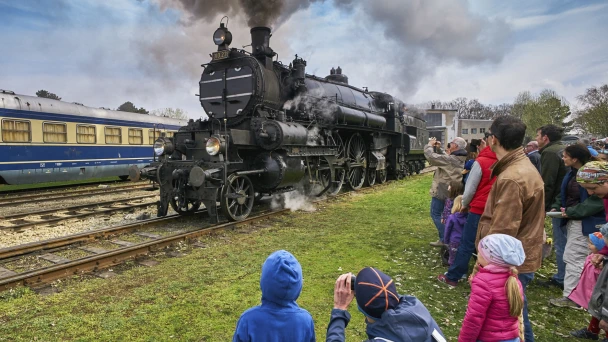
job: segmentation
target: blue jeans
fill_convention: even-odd
[[[524,319],[524,338],[526,342],[534,342],[534,336],[531,324],[528,315],[528,303],[526,293],[526,288],[528,284],[532,281],[534,277],[534,273],[519,273],[518,278],[521,282],[524,294],[523,321]]]
[[[473,253],[476,249],[475,243],[479,221],[481,217],[481,215],[469,213],[464,226],[460,244],[454,261],[448,270],[446,277],[453,281],[458,281],[464,275],[468,273],[469,266],[469,262]]]
[[[444,235],[445,225],[441,221],[441,217],[444,209],[445,201],[432,197],[431,201],[430,212],[431,217],[438,231],[439,236],[439,240],[443,241]]]
[[[566,266],[563,257],[567,240],[567,230],[565,226],[561,226],[561,218],[552,218],[553,242],[555,249],[556,253],[557,273],[552,276],[553,279],[562,285],[564,283],[565,271]]]

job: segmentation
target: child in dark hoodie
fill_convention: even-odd
[[[461,213],[462,205],[462,196],[458,195],[454,200],[451,212],[452,214],[448,216],[445,227],[444,243],[448,245],[449,251],[449,255],[448,264],[451,266],[454,261],[461,240],[462,234],[467,218],[467,213]]]
[[[296,301],[301,292],[303,283],[302,269],[296,258],[290,253],[281,249],[271,254],[266,260],[262,267],[262,272],[260,282],[262,293],[261,305],[246,310],[239,319],[233,338],[233,342],[253,342],[257,341],[272,342],[282,342],[286,341],[301,342],[316,342],[313,319],[309,312],[299,307]]]

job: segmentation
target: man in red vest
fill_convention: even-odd
[[[462,204],[463,208],[468,208],[469,212],[463,231],[460,244],[456,255],[455,260],[446,273],[438,276],[438,280],[452,286],[456,286],[461,278],[466,277],[468,271],[470,258],[475,251],[475,243],[478,224],[485,207],[489,192],[495,180],[490,177],[491,172],[490,168],[497,160],[496,154],[492,151],[490,147],[486,147],[486,141],[483,139],[479,147],[481,151],[475,161],[469,174],[465,188]]]

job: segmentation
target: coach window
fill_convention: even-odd
[[[77,125],[77,143],[88,144],[95,144],[96,142],[96,127],[92,125]]]
[[[13,120],[3,119],[1,128],[2,132],[2,140],[5,142],[31,142],[31,125],[30,121]]]
[[[153,145],[156,140],[160,137],[160,133],[162,133],[158,130],[149,129],[149,144],[152,145]]]
[[[143,130],[141,129],[129,129],[128,133],[129,135],[129,144],[142,145],[143,143]]]
[[[122,144],[122,131],[120,127],[105,127],[105,143],[108,144]]]
[[[67,143],[67,124],[63,123],[49,123],[45,122],[43,125],[43,142],[48,143]]]
[[[165,137],[170,138],[172,138],[174,136],[174,132],[169,131],[165,133]]]

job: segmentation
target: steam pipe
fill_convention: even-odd
[[[258,169],[258,170],[240,171],[236,172],[235,174],[238,176],[250,175],[254,175],[263,173],[267,172],[267,169]]]

